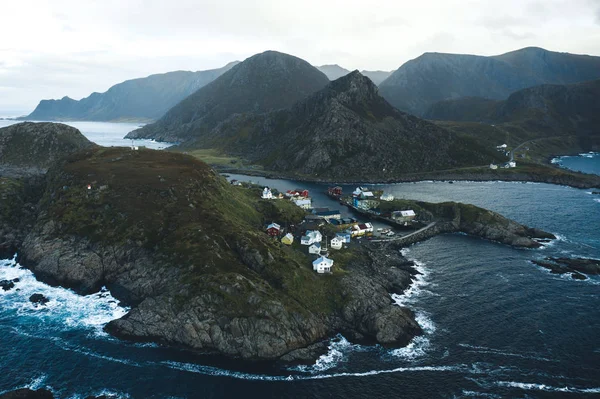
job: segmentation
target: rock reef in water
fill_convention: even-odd
[[[595,259],[579,258],[572,259],[570,258],[558,258],[548,257],[543,260],[533,260],[532,263],[545,268],[556,274],[568,274],[570,273],[573,278],[583,280],[587,279],[586,275],[596,275],[600,274],[600,260]]]

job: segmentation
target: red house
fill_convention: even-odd
[[[267,234],[270,236],[275,237],[279,235],[281,231],[281,226],[276,223],[271,223],[271,224],[267,226]]]
[[[330,196],[338,197],[342,196],[342,187],[338,186],[334,187],[330,187],[328,188],[328,192]]]
[[[286,193],[287,196],[293,197],[300,196],[298,197],[308,198],[309,196],[309,191],[304,189],[297,189],[299,188],[292,190],[288,190]]]

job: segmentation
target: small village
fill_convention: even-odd
[[[370,222],[361,222],[355,217],[342,217],[340,210],[318,207],[314,207],[308,190],[298,188],[281,193],[268,187],[263,187],[259,197],[263,200],[273,200],[290,201],[307,212],[304,219],[299,225],[284,226],[274,221],[265,226],[265,233],[275,240],[279,240],[282,244],[298,249],[312,258],[312,270],[319,274],[332,274],[334,266],[334,261],[330,256],[331,251],[343,251],[354,245],[360,245],[362,240],[374,240],[381,241],[392,240],[397,236],[391,227],[387,228],[383,227],[377,228]],[[341,186],[327,188],[326,194],[331,198],[367,219],[372,220],[379,220],[390,226],[410,230],[419,228],[421,224],[416,220],[417,215],[413,209],[397,210],[389,212],[381,212],[380,207],[381,202],[390,202],[394,200],[394,195],[380,191],[371,190],[365,187],[358,187],[350,194],[345,197]],[[232,180],[231,185],[243,185],[238,180]]]

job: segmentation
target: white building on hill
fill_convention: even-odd
[[[262,199],[273,199],[273,195],[271,189],[267,187],[265,187],[261,196]]]
[[[323,256],[313,261],[313,270],[320,274],[329,273],[331,274],[334,261],[333,260]]]

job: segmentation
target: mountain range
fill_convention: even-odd
[[[566,85],[541,85],[521,90],[512,94],[505,100],[499,101],[473,97],[444,101],[434,104],[425,115],[428,119],[439,120],[447,120],[467,122],[482,122],[490,124],[505,124],[518,125],[529,132],[538,132],[542,135],[577,135],[581,136],[600,135],[600,79],[588,82]]]
[[[403,111],[419,116],[425,115],[430,106],[439,101],[467,97],[479,97],[500,100],[506,99],[511,93],[529,87],[545,84],[571,84],[600,78],[600,57],[553,52],[538,48],[530,47],[497,56],[487,57],[483,56],[436,53],[426,53],[415,59],[405,63],[380,85],[380,93],[395,107]]]
[[[232,62],[221,68],[197,72],[179,71],[153,75],[143,78],[128,80],[113,86],[103,93],[93,93],[89,96],[78,101],[67,97],[57,100],[42,100],[32,113],[20,119],[30,120],[63,121],[69,120],[100,121],[151,121],[159,118],[172,107],[185,98],[229,70],[239,62]]]
[[[327,76],[304,60],[293,56],[273,51],[268,51],[249,58],[182,101],[170,110],[155,123],[147,125],[128,134],[126,138],[148,138],[171,142],[185,142],[206,134],[233,114],[248,112],[260,113],[276,109],[289,107],[329,84]]]
[[[337,79],[352,72],[336,64],[330,65],[324,65],[317,67],[320,71],[324,73],[332,81]],[[381,70],[372,71],[362,70],[361,74],[367,77],[373,81],[377,85],[378,85],[390,76],[393,73],[390,71],[379,71]]]
[[[269,170],[290,173],[303,176],[345,180],[388,179],[403,173],[446,169],[465,166],[481,165],[497,158],[497,153],[477,144],[473,139],[453,133],[434,124],[397,110],[378,94],[378,90],[374,83],[357,70],[332,82],[326,87],[290,108],[261,114],[250,113],[234,115],[210,132],[185,145],[186,148],[213,148],[228,154],[236,155],[262,165]]]

